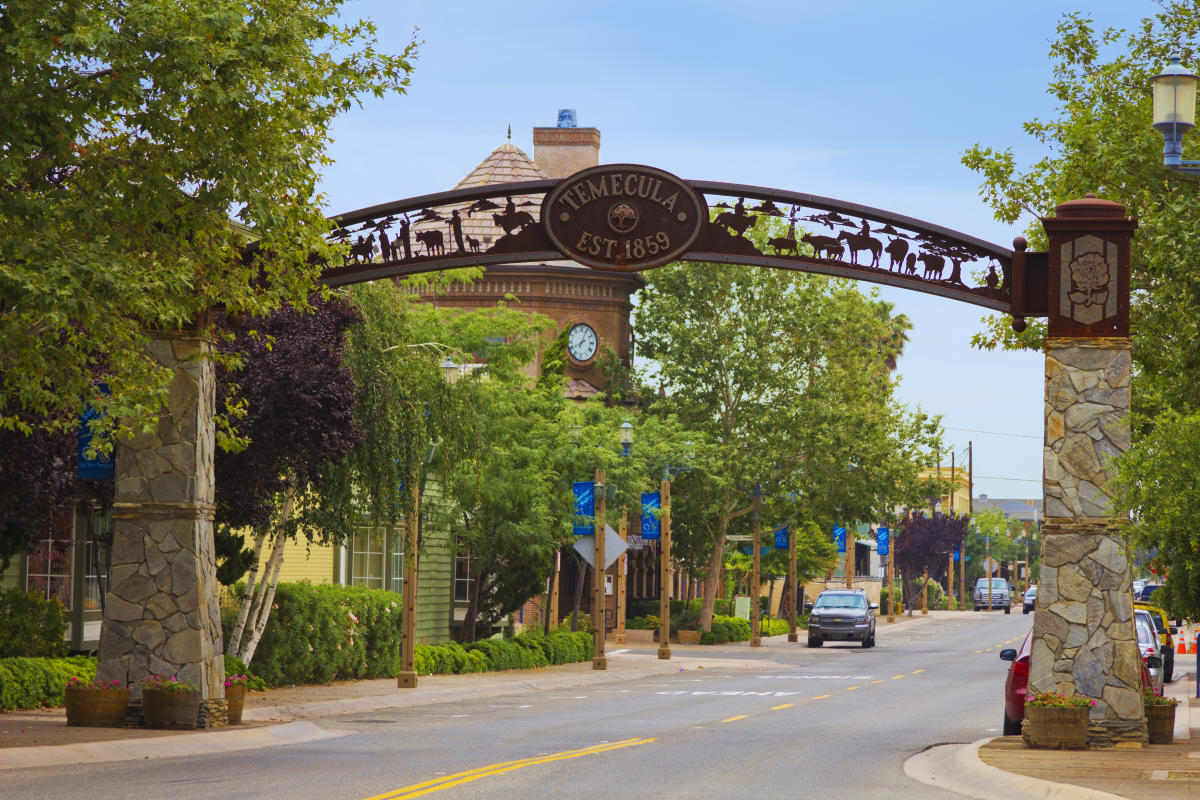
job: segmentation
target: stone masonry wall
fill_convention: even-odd
[[[1140,685],[1140,659],[1133,624],[1130,563],[1121,521],[1113,517],[1108,470],[1112,459],[1129,448],[1129,437],[1125,421],[1130,399],[1130,359],[1128,339],[1047,339],[1044,474],[1045,515],[1029,691],[1084,695],[1097,701],[1091,712],[1090,744],[1099,745],[1146,740]]]
[[[224,698],[224,670],[213,539],[213,481],[215,377],[209,342],[193,333],[156,334],[150,349],[156,360],[174,371],[168,402],[156,429],[119,444],[116,453],[116,493],[111,581],[100,639],[98,679],[123,681],[132,685],[149,674],[175,675],[201,687],[203,700]]]

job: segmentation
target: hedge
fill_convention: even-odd
[[[16,588],[0,592],[0,658],[25,657],[41,657],[54,658],[68,655],[65,637],[67,627],[66,612],[61,602],[56,598],[47,599],[34,592],[27,592]]]
[[[546,635],[536,632],[527,632],[508,639],[486,639],[464,645],[453,643],[434,646],[418,645],[416,655],[418,674],[451,674],[533,668],[557,664],[587,661],[592,657],[593,640],[591,634],[581,631],[573,633],[564,629],[557,629]]]
[[[0,659],[0,711],[64,705],[64,687],[70,678],[76,677],[83,681],[91,681],[95,675],[97,663],[95,658],[84,656],[67,658],[35,658],[17,657]]]

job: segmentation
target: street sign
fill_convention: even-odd
[[[604,545],[605,553],[605,570],[615,562],[626,549],[627,545],[610,525],[606,524]],[[594,566],[595,544],[593,535],[576,537],[574,548],[590,566]]]
[[[987,575],[992,575],[996,573],[999,567],[999,563],[993,558],[987,558],[983,563],[983,567]]]
[[[960,551],[959,546],[955,545],[953,551],[953,561],[956,563],[960,562]]]
[[[846,532],[845,528],[839,525],[834,527],[834,534],[837,544],[838,552],[844,554],[846,551]]]
[[[876,530],[877,544],[877,551],[880,557],[886,557],[890,552],[890,532],[889,528],[885,526],[881,526]]]

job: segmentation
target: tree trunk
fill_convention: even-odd
[[[583,591],[584,582],[590,569],[588,565],[580,559],[580,565],[578,571],[578,576],[573,605],[570,630],[575,633],[578,629],[578,621]]]
[[[280,509],[277,521],[278,529],[273,541],[271,551],[263,577],[262,587],[257,596],[258,604],[251,602],[248,608],[244,598],[243,609],[239,611],[239,619],[244,627],[247,621],[242,619],[243,612],[252,623],[251,638],[239,649],[229,646],[226,652],[235,652],[247,667],[250,664],[270,614],[283,560],[286,541],[286,525],[295,507],[296,488],[294,478],[289,478],[283,504]],[[262,545],[260,536],[256,543],[255,564],[258,563]],[[243,630],[236,630],[239,640],[243,634]]]
[[[476,625],[478,613],[478,602],[480,590],[480,576],[476,576],[476,580],[469,582],[468,601],[468,607],[465,614],[461,636],[463,643],[473,642],[476,638]]]
[[[226,647],[226,652],[236,653],[240,650],[241,638],[253,607],[259,567],[267,534],[265,530],[255,535],[254,557],[248,572],[237,619]]]
[[[700,626],[702,630],[711,631],[712,620],[716,597],[721,579],[721,569],[723,562],[728,520],[722,520],[717,539],[710,557],[708,573],[704,582],[704,593],[700,617]]]

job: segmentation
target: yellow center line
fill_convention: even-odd
[[[980,654],[984,651],[982,650],[977,650],[976,649],[975,654]]]
[[[902,675],[898,675],[892,676],[893,681],[894,680],[897,679],[901,679],[906,676]]]
[[[831,696],[827,694],[825,695],[814,696],[812,699],[815,700],[824,699],[829,697]]]
[[[844,687],[846,691],[856,690],[861,687],[857,686]]]
[[[571,759],[653,742],[656,738],[633,738],[560,753],[499,763],[441,777],[368,798],[365,800],[407,800],[477,780],[483,777],[503,774],[523,767]]]
[[[912,671],[912,674],[918,674],[924,672],[924,670],[922,669],[917,669]]]
[[[786,703],[771,708],[771,710],[780,710],[788,708],[795,706],[793,703]]]
[[[985,649],[984,648],[984,652],[990,652],[995,648],[990,647]]]
[[[881,683],[885,682],[881,679],[876,679],[878,680],[873,680],[869,683],[875,684]]]
[[[737,715],[721,720],[722,723],[726,723],[741,720],[747,718],[747,715]]]

